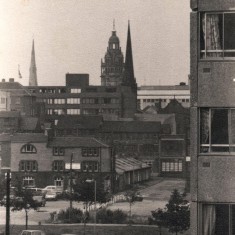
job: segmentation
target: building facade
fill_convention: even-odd
[[[161,103],[161,107],[163,108],[167,106],[171,100],[175,99],[180,103],[181,103],[183,107],[188,108],[190,107],[190,91],[189,86],[182,82],[178,85],[169,85],[149,86],[142,86],[138,87],[137,94],[137,99],[138,105],[141,110],[144,110],[146,107],[151,106],[158,105],[159,101]]]
[[[160,176],[177,177],[185,177],[185,171],[186,171],[185,167],[186,159],[185,136],[183,135],[162,135],[159,142],[159,160]]]
[[[42,188],[48,185],[54,185],[62,187],[64,190],[68,188],[72,169],[72,176],[75,182],[82,176],[80,175],[88,175],[96,177],[104,181],[108,179],[112,186],[112,179],[114,179],[115,169],[114,171],[115,164],[111,149],[110,147],[92,138],[68,137],[57,137],[52,139],[48,139],[48,136],[38,133],[16,133],[11,138],[11,162],[12,184],[16,184],[17,182],[21,182],[23,186],[36,187],[40,187]]]
[[[0,88],[2,105],[6,107],[5,110],[1,110],[4,111],[16,111],[20,112],[21,115],[28,116],[33,116],[37,115],[36,110],[36,96],[32,94],[23,86],[19,83],[15,82],[13,78],[10,78],[7,82],[4,78],[0,83]]]
[[[230,235],[235,234],[235,189],[234,185],[235,177],[234,166],[235,168],[234,147],[234,121],[235,95],[234,91],[235,81],[234,77],[235,71],[234,53],[235,45],[234,35],[235,25],[235,2],[230,0],[191,0],[191,67],[190,75],[191,97],[191,191],[192,198],[191,209],[191,235],[208,235],[217,234]]]

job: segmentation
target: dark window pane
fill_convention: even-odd
[[[235,14],[227,13],[225,14],[224,15],[224,49],[235,49],[235,18]]]
[[[216,216],[215,231],[215,235],[229,235],[229,205],[221,204],[220,205],[216,205]]]
[[[229,143],[228,138],[228,110],[226,109],[213,109],[211,113],[211,143],[214,144],[227,144]]]
[[[232,226],[232,235],[235,235],[235,205],[233,205],[231,206],[232,214],[231,220]]]

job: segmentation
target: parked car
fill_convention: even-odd
[[[34,201],[36,201],[38,203],[39,207],[45,207],[46,203],[45,195],[34,195],[33,197]]]
[[[46,192],[53,191],[57,193],[57,194],[61,194],[63,192],[63,188],[58,186],[50,185],[52,186],[46,186],[46,187],[42,189],[42,191],[48,193]]]
[[[58,194],[54,191],[48,191],[45,196],[45,200],[52,200],[56,201],[57,200],[57,196]]]
[[[46,235],[44,231],[40,230],[24,230],[19,234],[22,235]]]
[[[143,201],[143,196],[139,193],[137,193],[135,197],[135,201]]]

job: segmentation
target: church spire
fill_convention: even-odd
[[[130,23],[128,20],[128,29],[127,36],[126,53],[125,62],[124,71],[123,84],[134,86],[132,85],[136,85],[136,83],[134,75],[133,57],[132,52],[131,34],[130,31]]]
[[[34,44],[34,40],[33,38],[32,47],[31,56],[31,60],[29,72],[29,86],[35,86],[39,85],[37,83],[37,70],[36,66],[35,53]]]

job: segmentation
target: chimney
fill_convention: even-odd
[[[14,78],[9,78],[9,82],[14,83]]]
[[[5,82],[5,79],[3,77],[2,82]]]

